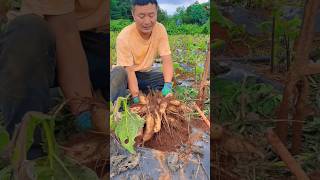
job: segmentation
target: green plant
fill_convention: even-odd
[[[223,16],[219,10],[215,2],[213,2],[215,1],[211,2],[211,15],[213,22],[218,24],[223,27],[225,27],[229,29],[230,29],[235,26],[233,22]]]
[[[8,180],[14,178],[23,179],[21,178],[26,178],[30,179],[35,178],[40,180],[51,179],[65,179],[66,177],[69,179],[98,179],[97,175],[91,170],[85,167],[79,165],[59,155],[58,147],[55,139],[54,132],[54,119],[50,116],[44,114],[38,113],[28,113],[23,120],[19,130],[17,139],[13,139],[11,143],[14,145],[13,149],[13,153],[10,160],[10,164],[8,164],[0,170],[0,179]],[[44,133],[43,138],[44,142],[45,142],[43,147],[48,153],[47,157],[40,158],[33,161],[29,161],[25,162],[24,160],[33,142],[34,133],[36,127],[41,127]],[[8,144],[7,134],[2,132],[1,138],[3,138]],[[6,145],[5,143],[6,148],[11,148]],[[30,171],[27,173],[24,171]]]
[[[135,137],[137,136],[139,129],[144,127],[143,126],[145,122],[145,120],[138,115],[129,111],[128,105],[127,98],[119,97],[116,102],[116,105],[113,107],[112,103],[111,106],[112,113],[110,117],[110,124],[111,130],[113,130],[120,141],[122,146],[126,149],[131,153],[135,153],[134,147],[135,141]],[[119,111],[120,107],[122,107],[124,111]]]
[[[300,31],[300,27],[302,22],[300,18],[296,17],[290,20],[289,20],[282,18],[282,12],[278,10],[274,10],[272,15],[273,15],[275,23],[274,26],[274,65],[279,65],[284,63],[285,62],[287,66],[287,70],[289,68],[291,60],[294,54],[293,51],[294,51],[293,46],[295,41],[298,36]],[[262,31],[266,32],[270,36],[272,36],[271,31],[272,33],[272,27],[273,22],[271,21],[267,21],[258,25]]]
[[[178,97],[176,98],[185,102],[190,101],[194,101],[196,98],[198,94],[198,90],[194,88],[190,87],[178,86],[174,89],[175,96]]]
[[[243,113],[245,117],[249,112],[255,113],[263,117],[273,118],[275,109],[281,101],[282,97],[281,95],[274,91],[272,86],[253,82],[249,79],[241,83],[228,80],[214,79],[214,86],[215,98],[218,98],[217,102],[214,102],[215,106],[214,110],[218,120],[222,121],[243,118]]]

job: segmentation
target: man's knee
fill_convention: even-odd
[[[122,97],[126,95],[127,83],[127,74],[126,70],[122,67],[116,67],[112,69],[110,77],[111,78],[110,81],[110,99],[112,102],[116,100],[119,96],[123,96]]]
[[[8,24],[7,28],[4,33],[4,37],[2,41],[3,51],[7,51],[18,54],[21,56],[30,57],[30,55],[41,52],[47,47],[55,47],[55,42],[54,37],[47,23],[44,19],[39,16],[31,14],[19,16],[13,20]],[[47,53],[53,53],[52,51]]]
[[[119,84],[123,84],[125,83],[126,85],[127,81],[127,73],[125,69],[126,68],[120,67],[116,67],[112,69],[111,72],[111,83]]]
[[[55,43],[53,34],[50,31],[48,24],[39,16],[30,14],[17,17],[9,23],[3,37],[0,42],[1,43],[0,60],[0,79],[6,77],[11,77],[15,80],[20,80],[24,76],[41,76],[42,74],[49,73],[50,75],[54,74],[55,64]]]

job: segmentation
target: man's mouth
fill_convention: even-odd
[[[152,29],[150,28],[152,27],[143,27],[143,29],[148,30]]]

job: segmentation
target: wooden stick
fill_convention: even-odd
[[[202,75],[202,79],[200,83],[198,95],[198,96],[197,100],[198,98],[197,104],[200,108],[203,107],[205,93],[205,89],[207,85],[205,84],[207,84],[207,80],[210,72],[210,44],[208,44],[208,49],[205,62],[204,65],[204,71]]]
[[[274,133],[272,129],[269,129],[266,134],[268,142],[271,144],[275,152],[279,155],[283,162],[285,162],[285,163],[292,173],[296,176],[298,180],[309,180],[309,178],[306,174],[301,167],[292,156],[284,145],[281,141],[279,137]]]
[[[210,122],[207,118],[204,113],[199,107],[198,105],[194,103],[193,105],[198,112],[202,118],[202,119],[209,128],[210,128]]]

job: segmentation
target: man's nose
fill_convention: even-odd
[[[151,19],[151,18],[147,16],[144,21],[144,24],[150,24],[152,20]]]

